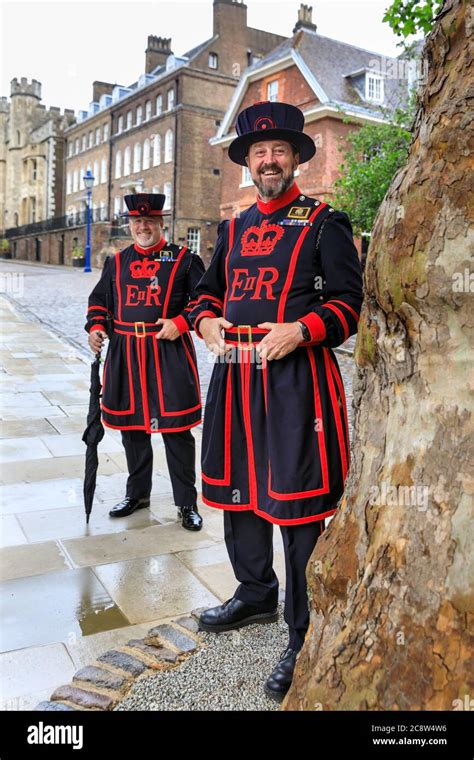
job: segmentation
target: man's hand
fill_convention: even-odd
[[[170,319],[164,318],[159,318],[155,323],[162,326],[160,331],[154,335],[156,339],[176,340],[179,337],[180,333],[174,322]]]
[[[89,333],[88,342],[91,349],[95,353],[99,353],[102,349],[104,340],[108,337],[104,331],[100,330],[95,330]]]
[[[270,360],[277,359],[281,359],[295,349],[303,340],[301,329],[298,322],[284,323],[279,323],[265,322],[257,325],[260,328],[267,329],[271,331],[256,345],[256,349],[259,353],[262,359]]]
[[[224,329],[232,327],[233,325],[223,317],[214,318],[208,317],[204,317],[199,323],[198,327],[208,349],[218,356],[222,356],[232,349],[231,345],[226,344],[221,332]]]

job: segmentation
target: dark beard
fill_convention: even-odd
[[[289,176],[285,177],[282,175],[277,185],[264,190],[263,183],[260,178],[260,173],[257,180],[253,179],[254,183],[262,197],[265,197],[270,199],[278,197],[286,192],[292,184],[294,179],[294,172],[292,171]]]

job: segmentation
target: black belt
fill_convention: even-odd
[[[162,329],[162,325],[158,325],[154,323],[138,322],[130,323],[126,323],[115,321],[114,332],[120,334],[130,334],[134,335],[138,338],[144,337],[155,334]]]
[[[249,325],[240,325],[225,329],[224,335],[224,339],[227,344],[250,349],[255,343],[259,343],[269,332],[269,330]]]

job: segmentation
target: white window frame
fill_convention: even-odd
[[[147,100],[145,104],[145,121],[147,121],[151,118],[152,112],[152,107],[151,100]]]
[[[165,199],[164,203],[163,210],[170,210],[171,208],[171,199],[172,189],[171,182],[165,182],[163,186],[163,194],[165,195]]]
[[[217,70],[218,68],[218,54],[213,52],[210,52],[208,58],[208,66],[210,69]]]
[[[137,173],[141,171],[142,149],[141,143],[137,142],[134,146],[133,157],[133,173]]]
[[[365,84],[366,84],[365,97],[367,101],[375,103],[383,103],[384,99],[384,79],[379,75],[371,73],[366,73]],[[377,88],[379,91],[377,94]]]
[[[100,183],[102,184],[107,182],[107,160],[104,156],[101,160],[100,173]]]
[[[99,145],[100,143],[100,127],[96,127],[95,132],[95,145]]]
[[[109,123],[105,123],[103,126],[103,142],[107,142],[109,138]]]
[[[273,80],[267,83],[267,100],[273,102],[278,101],[279,80]]]
[[[173,158],[173,129],[168,129],[165,135],[164,161],[166,163],[172,162]]]
[[[159,134],[155,134],[153,141],[153,166],[157,166],[161,164],[161,137]]]
[[[162,94],[158,94],[156,98],[156,116],[158,116],[162,115],[163,111],[163,99]]]
[[[118,117],[117,128],[117,134],[119,134],[123,132],[124,130],[124,119],[123,115],[121,115]]]
[[[131,171],[131,148],[130,146],[126,146],[124,150],[123,173],[124,178],[125,177],[130,175]]]
[[[246,166],[242,166],[242,172],[241,183],[239,187],[242,188],[251,186],[254,184],[252,180],[249,168]]]
[[[138,105],[136,109],[136,125],[140,125],[142,123],[143,117],[143,109],[142,105]]]
[[[200,241],[201,231],[199,227],[188,227],[187,232],[187,245],[188,249],[194,252],[199,254],[200,250]]]
[[[96,161],[94,161],[93,169],[94,179],[94,186],[98,186],[100,178],[100,172],[99,163],[96,159]]]
[[[115,156],[115,168],[114,175],[115,179],[117,179],[121,178],[122,174],[122,153],[119,149]]]
[[[150,141],[147,137],[143,143],[142,160],[142,167],[144,171],[150,168],[150,164],[151,146]]]
[[[133,115],[131,110],[129,110],[126,115],[126,129],[128,130],[132,128],[133,124]]]
[[[171,111],[174,108],[175,104],[175,92],[174,88],[172,88],[168,90],[167,95],[167,111]]]

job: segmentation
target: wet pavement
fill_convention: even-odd
[[[108,430],[100,446],[97,490],[90,525],[86,527],[82,499],[84,447],[81,439],[88,407],[91,354],[83,327],[87,296],[100,275],[98,271],[88,274],[69,268],[14,262],[0,262],[0,313],[2,320],[0,355],[1,419],[1,528],[0,599],[2,618],[0,633],[0,670],[2,686],[0,709],[29,710],[104,650],[140,635],[153,626],[199,607],[217,604],[232,595],[236,585],[224,545],[221,512],[200,505],[205,527],[200,533],[185,532],[177,520],[161,436],[153,436],[154,478],[151,507],[119,520],[110,519],[107,512],[125,494],[126,464],[119,431]],[[202,342],[195,338],[204,396],[213,365]],[[337,354],[349,398],[353,363],[349,354]],[[279,531],[275,531],[275,568],[284,585],[284,561]],[[194,429],[199,451],[201,427]]]

